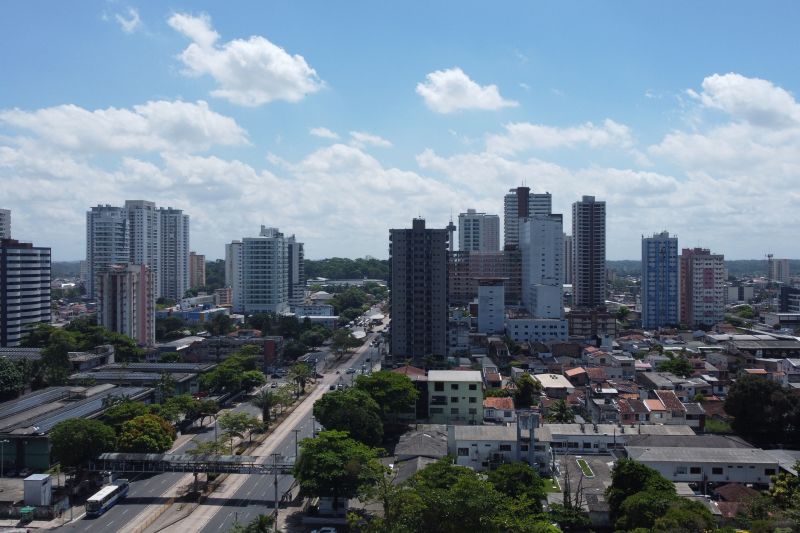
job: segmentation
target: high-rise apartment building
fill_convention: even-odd
[[[194,253],[196,252],[190,252],[189,257],[189,268],[190,288],[198,288],[206,285],[206,266],[205,255]]]
[[[768,254],[768,277],[769,281],[778,282],[785,284],[790,283],[789,259],[777,259],[772,256],[772,254]]]
[[[459,251],[478,252],[495,252],[499,251],[499,216],[477,212],[473,209],[468,209],[466,213],[461,213],[458,220],[459,246]]]
[[[493,334],[499,334],[504,332],[505,304],[505,297],[504,278],[482,278],[478,280],[478,321],[477,330],[480,333]]]
[[[156,298],[163,297],[175,300],[182,298],[189,287],[189,216],[176,209],[157,209],[154,202],[142,200],[127,200],[124,207],[102,206],[93,207],[87,214],[87,294],[91,299],[96,297],[95,278],[111,264],[128,264],[147,265],[153,282]]]
[[[258,237],[246,238],[242,239],[242,311],[249,313],[263,312],[278,313],[285,313],[289,311],[288,268],[288,239],[276,228],[270,228],[262,226]]]
[[[88,276],[86,284],[87,297],[92,298],[97,298],[97,282],[101,273],[105,271],[111,264],[124,264],[130,262],[130,238],[128,213],[125,208],[106,205],[98,205],[87,212],[87,251],[86,255]]]
[[[496,252],[455,252],[448,255],[448,304],[453,305],[466,305],[473,301],[478,295],[478,283],[481,278],[504,278],[505,301],[506,305],[521,305],[521,274],[522,264],[520,250],[514,248]]]
[[[678,325],[680,321],[679,316],[679,280],[678,241],[677,237],[670,237],[667,231],[648,237],[642,237],[641,311],[642,327],[646,329],[654,329]]]
[[[51,323],[51,297],[50,293],[51,273],[51,249],[43,247],[35,247],[30,243],[23,243],[10,239],[0,239],[0,347],[17,347],[25,335],[41,323]]]
[[[524,306],[535,318],[563,318],[563,289],[562,282],[564,274],[563,259],[563,217],[558,213],[548,215],[533,215],[524,219],[520,219],[519,240],[522,262],[522,298]]]
[[[128,262],[137,265],[147,265],[153,278],[156,292],[156,298],[160,297],[161,279],[161,270],[160,266],[161,254],[160,246],[161,240],[161,224],[160,215],[154,202],[142,200],[127,200],[124,205],[128,218],[128,224],[130,248],[130,256]]]
[[[305,282],[306,284],[304,261],[304,244],[297,241],[294,234],[287,239],[287,246],[288,262],[287,266],[288,278],[288,299],[291,306],[298,305],[302,305],[305,297]]]
[[[564,273],[563,284],[572,284],[574,279],[573,272],[574,267],[573,252],[573,241],[572,236],[565,233],[563,237],[564,241]]]
[[[596,201],[594,196],[583,196],[581,201],[573,203],[572,210],[573,267],[573,302],[575,308],[588,309],[605,308],[606,283],[606,206],[604,201]]]
[[[695,248],[691,249],[683,249],[680,259],[680,322],[691,327],[697,327],[701,326],[710,327],[724,320],[725,290],[724,284],[725,278],[724,256],[720,254],[711,254],[709,249]]]
[[[522,186],[510,190],[504,197],[504,248],[517,247],[519,243],[519,219],[528,217],[534,215],[547,215],[552,213],[552,198],[550,193],[535,194],[530,192],[530,188]]]
[[[154,279],[148,265],[120,264],[118,265],[109,265],[99,276],[97,280],[98,303],[97,308],[98,323],[112,331],[129,336],[142,346],[152,346],[155,341],[155,302]]]
[[[447,275],[448,231],[444,229],[426,229],[424,219],[414,218],[411,229],[390,229],[391,300],[391,352],[394,359],[412,358],[420,364],[426,356],[445,357],[447,347]]]
[[[11,211],[7,209],[0,209],[0,239],[11,239]]]
[[[244,304],[243,295],[243,258],[242,256],[243,246],[242,242],[237,240],[225,245],[225,286],[231,288],[231,307],[234,312],[242,312]]]
[[[160,290],[156,291],[159,296],[175,300],[183,298],[189,287],[189,267],[190,237],[189,216],[184,214],[182,210],[170,208],[159,208],[160,226],[160,259],[159,264]]]

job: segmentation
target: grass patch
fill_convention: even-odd
[[[715,419],[709,419],[706,419],[704,431],[708,433],[723,434],[728,434],[732,433],[732,429],[730,424],[724,421]]]
[[[594,474],[589,465],[584,459],[577,459],[577,462],[581,470],[586,477],[594,477]]]
[[[557,479],[555,478],[551,478],[545,477],[543,479],[544,483],[545,491],[551,493],[560,493],[561,489]]]

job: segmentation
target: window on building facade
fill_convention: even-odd
[[[458,456],[469,456],[469,448],[458,448]]]

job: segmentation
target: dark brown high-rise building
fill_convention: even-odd
[[[429,356],[446,357],[447,331],[447,273],[448,229],[425,229],[425,219],[417,218],[412,221],[412,229],[390,229],[391,294],[391,352],[396,361],[409,357],[419,363]]]
[[[597,309],[605,307],[606,287],[606,206],[604,201],[596,201],[594,196],[583,196],[582,200],[574,203],[572,207],[573,255],[573,303],[575,308],[584,309]]]

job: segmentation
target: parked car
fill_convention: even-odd
[[[346,369],[346,374],[354,374],[356,372],[355,368],[351,368],[353,367]]]

